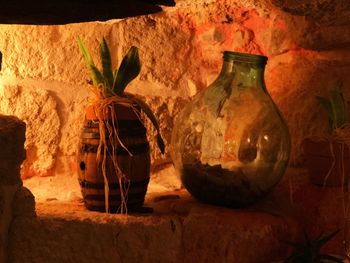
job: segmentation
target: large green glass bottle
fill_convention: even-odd
[[[171,153],[174,164],[186,189],[195,197],[203,202],[231,207],[245,207],[257,201],[272,189],[279,181],[285,172],[290,154],[290,138],[288,129],[279,111],[266,90],[264,79],[264,70],[268,57],[241,53],[225,51],[222,69],[218,77],[207,89],[196,95],[192,102],[187,105],[177,117],[172,136]]]

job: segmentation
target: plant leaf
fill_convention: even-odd
[[[165,145],[163,140],[159,132],[157,134],[157,143],[158,147],[160,150],[163,155],[165,151]]]
[[[102,68],[102,70],[105,82],[106,82],[105,85],[107,87],[112,91],[114,79],[113,77],[112,66],[111,57],[109,49],[107,44],[105,38],[103,38],[100,44],[100,53]]]
[[[113,89],[116,94],[120,96],[122,95],[126,87],[133,79],[137,77],[140,72],[141,66],[141,65],[138,53],[138,49],[136,47],[132,46],[124,57],[118,70]]]
[[[329,255],[325,254],[327,255],[322,255],[321,254],[320,259],[325,259],[332,262],[342,263],[345,262],[341,259],[331,255]]]
[[[335,89],[334,88],[331,92],[331,98],[330,100],[333,112],[334,120],[333,125],[334,123],[334,128],[338,128],[345,124],[347,119],[346,116],[345,103],[343,95],[340,89],[341,85],[342,84],[338,84]]]
[[[334,119],[331,101],[326,98],[318,96],[316,96],[316,98],[321,106],[323,107],[326,112],[328,116],[329,126],[329,133],[332,133],[334,129]]]
[[[87,48],[84,43],[80,38],[79,36],[77,40],[79,48],[83,56],[84,60],[87,66],[88,65],[94,65],[93,59],[92,58]]]
[[[339,259],[330,255],[324,254],[320,254],[320,248],[327,242],[335,236],[340,230],[340,228],[330,234],[325,236],[321,234],[315,239],[310,239],[304,229],[304,242],[298,243],[287,241],[283,242],[294,247],[294,252],[283,262],[296,263],[323,262],[322,259],[327,259],[337,263]]]
[[[286,244],[292,246],[296,249],[302,250],[305,246],[303,243],[299,243],[288,241],[282,241]]]
[[[100,84],[104,85],[105,83],[104,78],[102,74],[97,68],[97,67],[93,65],[89,65],[91,66],[88,66],[88,68],[90,72],[91,77],[93,81],[93,84],[97,86]]]
[[[323,237],[317,241],[317,242],[319,246],[320,247],[326,243],[336,235],[337,235],[340,230],[341,229],[338,229],[336,230],[330,234],[326,236]]]
[[[77,40],[79,48],[82,54],[86,65],[90,73],[90,75],[94,85],[98,86],[99,84],[103,84],[104,86],[104,78],[101,72],[97,69],[91,56],[89,51],[82,40],[78,37],[78,40]]]
[[[152,112],[149,106],[144,102],[135,96],[131,94],[127,93],[128,94],[123,94],[127,97],[136,103],[137,103],[150,120],[155,128],[157,132],[157,145],[163,155],[165,151],[165,145],[160,133],[160,128],[158,122],[156,118]]]
[[[118,69],[114,70],[113,75],[113,87],[114,87],[114,86],[116,82],[117,74],[118,70],[116,70]],[[114,88],[113,89],[113,92],[115,92]]]

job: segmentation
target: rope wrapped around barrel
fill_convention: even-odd
[[[120,189],[121,199],[121,204],[118,212],[122,214],[127,214],[127,203],[128,193],[130,185],[130,181],[122,171],[119,166],[117,159],[117,145],[119,145],[127,151],[130,156],[132,156],[132,154],[122,142],[119,137],[118,132],[117,119],[118,121],[118,113],[113,105],[118,104],[127,107],[133,110],[136,116],[141,120],[141,113],[133,104],[131,100],[120,96],[114,96],[103,98],[96,90],[97,94],[96,98],[92,103],[94,106],[95,114],[98,118],[99,124],[100,139],[96,158],[97,164],[101,164],[101,168],[104,181],[105,203],[105,208],[107,213],[110,213],[109,204],[109,184],[106,172],[107,162],[107,155],[111,156],[113,166],[117,175]],[[111,115],[111,121],[105,121],[105,116]],[[107,141],[112,146],[107,148]]]

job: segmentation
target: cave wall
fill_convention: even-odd
[[[214,80],[220,70],[223,50],[246,52],[265,55],[269,58],[265,77],[268,90],[287,121],[292,137],[292,152],[291,165],[303,164],[301,141],[306,136],[324,136],[327,129],[327,117],[315,100],[316,95],[326,96],[338,81],[342,82],[346,98],[350,97],[350,27],[349,2],[345,0],[335,2],[315,0],[302,1],[284,0],[203,0],[199,1],[179,0],[174,7],[163,7],[164,11],[154,14],[104,22],[93,22],[46,26],[28,25],[0,25],[0,49],[3,54],[2,70],[0,74],[0,113],[18,116],[27,123],[26,143],[27,157],[22,169],[22,178],[62,174],[75,174],[75,156],[85,108],[91,96],[88,83],[89,77],[76,42],[78,36],[82,38],[90,49],[97,63],[98,57],[98,44],[101,38],[105,37],[110,46],[114,65],[120,63],[122,57],[131,45],[138,46],[142,65],[141,75],[126,89],[144,97],[160,120],[161,129],[167,145],[169,144],[174,117],[191,98]],[[155,146],[155,142],[151,141],[153,168],[170,162],[169,151],[163,157]]]

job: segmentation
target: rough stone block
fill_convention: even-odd
[[[337,85],[338,81],[342,81],[344,96],[346,98],[350,98],[350,90],[346,87],[350,86],[349,66],[350,58],[344,54],[343,56],[336,56],[332,53],[316,56],[313,54],[302,54],[293,52],[284,54],[269,61],[267,67],[266,82],[267,88],[286,120],[291,134],[292,146],[291,164],[300,164],[303,160],[303,151],[301,142],[305,137],[314,136],[328,136],[328,118],[327,114],[317,101],[316,96],[328,97],[332,89]]]
[[[8,230],[11,224],[13,218],[12,209],[13,199],[16,193],[21,186],[20,182],[19,184],[6,185],[0,184],[0,262],[6,262],[7,256],[8,234]]]
[[[190,197],[186,191],[165,192],[147,196],[146,205],[155,209],[153,214],[129,214],[128,217],[87,211],[81,203],[74,202],[64,203],[55,201],[37,204],[37,218],[21,217],[16,217],[11,226],[9,248],[9,258],[11,262],[22,262],[26,261],[39,263],[64,262],[147,262],[151,263],[156,262],[230,262],[245,263],[268,262],[282,258],[286,255],[288,247],[280,240],[294,240],[299,232],[297,223],[291,219],[262,212],[256,210],[232,209],[223,208],[202,204]]]
[[[27,160],[24,162],[22,172],[22,178],[27,178],[36,175],[49,175],[55,163],[55,157],[58,151],[60,120],[57,111],[57,101],[46,89],[26,89],[16,85],[4,85],[1,90],[0,103],[0,111],[10,115],[14,115],[26,122],[27,126],[26,133],[26,140],[25,145],[27,156]],[[17,143],[21,143],[20,139]]]
[[[318,50],[325,50],[348,47],[350,46],[350,22],[349,18],[350,12],[350,6],[349,1],[345,0],[334,1],[330,0],[307,0],[303,1],[287,0],[272,0],[273,4],[277,6],[286,13],[283,16],[285,20],[291,36],[299,46],[307,49]]]
[[[195,200],[184,190],[147,194],[145,205],[154,208],[153,214],[129,214],[128,217],[87,211],[81,202],[62,202],[52,201],[37,204],[37,217],[25,214],[17,215],[11,223],[8,249],[10,262],[98,262],[180,262],[224,262],[247,263],[272,262],[286,258],[291,249],[283,241],[301,241],[304,229],[312,238],[322,233],[329,233],[338,228],[343,229],[344,223],[342,201],[344,194],[341,188],[324,189],[310,185],[304,169],[288,169],[285,177],[270,195],[252,207],[244,209],[231,209],[203,204]],[[343,255],[343,233],[341,232],[325,246],[324,253]],[[28,195],[23,188],[16,195]]]
[[[26,126],[24,122],[13,116],[0,115],[0,160],[1,158],[0,167],[0,184],[14,184],[20,182],[19,172],[20,166],[24,160],[26,155],[24,147]]]
[[[332,57],[339,58],[333,65],[344,71],[350,71],[348,49],[350,45],[349,1],[313,0],[300,1],[288,0],[219,0],[187,1],[179,1],[175,7],[166,7],[162,13],[102,23],[97,22],[50,26],[0,25],[0,49],[4,55],[1,78],[4,83],[8,83],[0,97],[0,108],[3,112],[19,116],[27,122],[27,144],[28,158],[24,164],[23,177],[29,177],[33,175],[49,175],[72,172],[71,166],[64,161],[75,155],[83,116],[83,109],[88,102],[87,98],[90,94],[87,82],[90,78],[76,42],[78,35],[84,40],[89,48],[97,66],[100,66],[98,45],[101,38],[105,37],[110,46],[113,65],[117,66],[131,45],[138,46],[142,65],[140,76],[128,86],[126,90],[145,97],[160,120],[160,125],[168,147],[169,146],[173,120],[179,109],[196,94],[207,87],[218,74],[221,66],[223,50],[228,50],[267,55],[269,59],[266,75],[269,82],[267,86],[291,126],[291,135],[298,143],[304,134],[295,128],[301,122],[307,123],[310,117],[303,119],[305,112],[291,116],[296,104],[285,102],[286,98],[280,91],[287,91],[290,101],[298,100],[301,85],[305,85],[305,90],[310,87],[312,96],[315,89],[308,81],[311,71],[305,59],[315,59],[314,65],[325,62],[330,67],[334,61]],[[330,71],[322,73],[328,83],[335,78],[343,79],[348,86],[348,78],[342,73]],[[169,161],[169,155],[161,156],[154,146],[152,161],[156,165]],[[312,99],[307,99],[303,102],[298,102],[304,110],[312,107],[312,112],[320,111]],[[299,145],[293,149],[292,164],[301,153]],[[296,71],[304,72],[295,78],[304,78],[305,81],[293,80]],[[317,124],[312,122],[310,130],[318,129]],[[298,63],[298,67],[294,68],[293,62]],[[324,85],[318,90],[327,90]],[[315,74],[317,80],[318,74],[316,68]]]
[[[18,189],[18,190],[14,196],[13,200],[12,213],[14,217],[21,216],[31,217],[35,217],[36,216],[35,207],[35,200],[34,196],[30,191],[30,190],[25,187],[22,186],[22,187]]]

